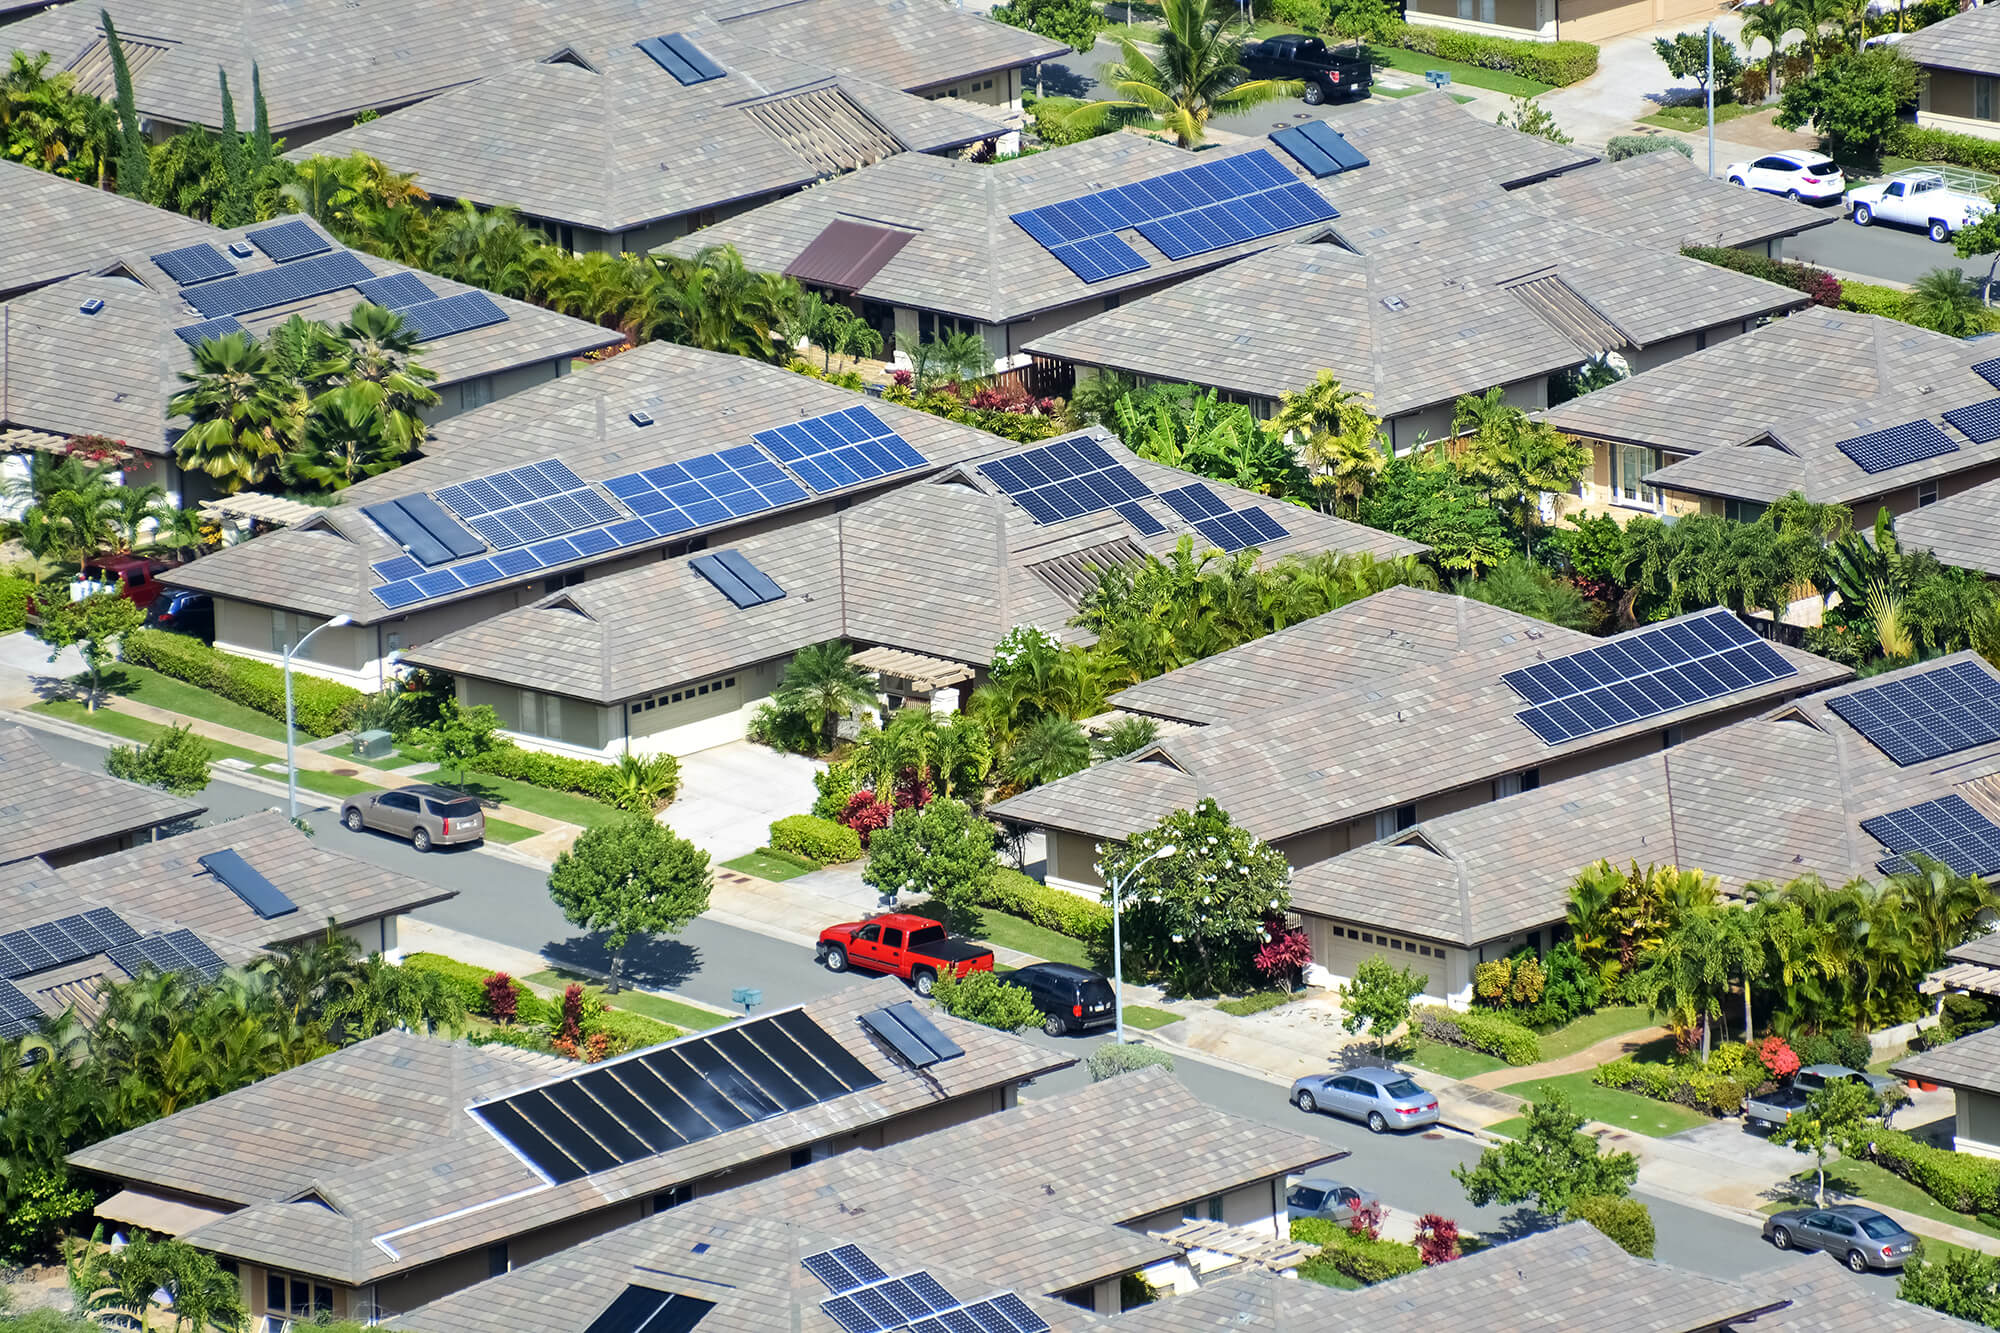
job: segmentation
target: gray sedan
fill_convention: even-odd
[[[1379,1203],[1378,1195],[1323,1177],[1308,1177],[1290,1188],[1287,1197],[1288,1212],[1291,1219],[1315,1217],[1328,1219],[1337,1223],[1346,1223],[1359,1210]]]
[[[1919,1239],[1883,1213],[1860,1205],[1838,1205],[1833,1207],[1792,1209],[1774,1215],[1765,1222],[1762,1234],[1781,1250],[1796,1248],[1818,1249],[1837,1256],[1857,1274],[1872,1269],[1900,1269],[1914,1255]]]
[[[1381,1133],[1390,1128],[1412,1128],[1435,1124],[1439,1119],[1438,1099],[1400,1071],[1377,1067],[1366,1067],[1330,1074],[1305,1076],[1294,1083],[1290,1100],[1301,1110],[1312,1114],[1322,1110],[1364,1121],[1372,1132]]]

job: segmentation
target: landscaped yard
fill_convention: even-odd
[[[121,663],[106,668],[101,677],[102,692],[274,740],[282,741],[285,735],[283,722],[215,694],[144,667]],[[79,689],[88,689],[89,679],[87,673],[72,680]],[[301,733],[301,741],[312,739]]]
[[[1440,70],[1450,73],[1453,83],[1495,91],[1514,96],[1532,96],[1549,91],[1552,86],[1509,73],[1484,68],[1397,47],[1374,46],[1369,49],[1375,68],[1391,68],[1422,78],[1427,71]]]
[[[1401,1062],[1453,1079],[1464,1079],[1508,1067],[1505,1062],[1486,1053],[1419,1038],[1412,1053]]]
[[[1573,1108],[1590,1120],[1653,1137],[1663,1137],[1710,1123],[1710,1118],[1689,1108],[1593,1084],[1589,1071],[1542,1079],[1531,1079],[1505,1087],[1504,1091],[1529,1100],[1535,1099],[1544,1087],[1554,1087],[1566,1094]]]
[[[1640,118],[1639,123],[1660,128],[1691,133],[1705,130],[1707,123],[1707,110],[1705,104],[1667,106],[1654,113]],[[1753,113],[1763,108],[1740,103],[1718,101],[1715,107],[1715,120],[1718,125]]]
[[[1945,1207],[1914,1184],[1870,1161],[1840,1160],[1828,1164],[1826,1186],[1830,1202],[1836,1194],[1898,1209],[1937,1221],[2000,1238],[2000,1219],[1957,1213]],[[1766,1213],[1811,1202],[1816,1184],[1816,1171],[1808,1168],[1791,1178],[1799,1191],[1798,1199],[1763,1208]]]
[[[1429,90],[1422,88],[1392,88],[1385,85],[1376,84],[1371,87],[1371,95],[1396,99],[1412,96]],[[1453,93],[1447,94],[1456,102],[1462,105],[1477,100],[1468,95]]]
[[[415,781],[441,784],[476,795],[484,799],[497,800],[546,817],[586,827],[608,825],[625,816],[613,807],[585,796],[558,791],[488,774],[470,773],[462,776],[439,768],[415,775]]]
[[[1637,1006],[1612,1006],[1580,1017],[1565,1026],[1541,1036],[1539,1042],[1542,1059],[1546,1061],[1563,1058],[1615,1037],[1653,1026],[1655,1021],[1646,1008]]]
[[[1245,1017],[1293,1002],[1304,997],[1304,992],[1295,992],[1280,990],[1267,990],[1223,1000],[1216,1005],[1217,1010],[1234,1016]]]
[[[170,729],[165,725],[103,708],[91,713],[80,700],[52,700],[32,705],[30,710],[143,745],[157,739]],[[285,780],[283,760],[203,737],[203,743],[208,747],[212,763],[225,759],[237,760],[261,777],[281,782]],[[343,797],[376,788],[357,779],[303,768],[298,770],[298,785],[305,790],[331,797]],[[533,832],[508,824],[507,829],[517,829],[522,838]],[[518,838],[499,837],[498,841],[514,841]]]
[[[690,1031],[714,1027],[730,1021],[729,1017],[709,1010],[645,992],[625,989],[612,996],[590,978],[560,969],[545,969],[520,979],[526,982],[560,991],[575,982],[585,983],[587,993],[599,996],[611,1007],[623,1009]]]
[[[419,747],[400,744],[394,745],[388,755],[372,758],[361,758],[355,755],[353,742],[348,742],[327,751],[330,756],[386,770],[417,764],[435,764],[435,757]]]
[[[768,881],[781,882],[810,872],[805,868],[793,862],[759,851],[754,851],[722,863],[724,867]]]
[[[1124,1021],[1127,1026],[1148,1030],[1158,1029],[1181,1020],[1182,1016],[1168,1011],[1150,1006],[1127,1004],[1124,1008]]]
[[[991,945],[1022,952],[1047,961],[1069,963],[1082,967],[1092,966],[1082,942],[1002,912],[983,908],[978,910],[982,926],[975,932],[976,937]]]

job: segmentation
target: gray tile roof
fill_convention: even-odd
[[[2000,576],[2000,481],[1985,483],[1898,516],[1895,527],[1899,543],[1907,549],[1930,549],[1942,562]]]
[[[95,842],[141,832],[203,813],[207,807],[168,793],[61,762],[49,754],[26,728],[0,725],[0,864],[54,855]]]
[[[765,0],[709,0],[700,11],[728,29],[745,31],[748,41],[785,59],[860,75],[910,92],[1050,60],[1069,51],[1066,45],[1024,29],[1002,24],[947,0],[874,0],[863,9],[850,0],[810,0],[773,6]]]
[[[1036,1100],[884,1149],[878,1154],[898,1164],[1009,1197],[1042,1197],[1070,1213],[1108,1222],[1126,1222],[1347,1154],[1320,1139],[1248,1120],[1207,1106],[1169,1072],[1151,1069]]]
[[[1937,1083],[1951,1088],[2000,1095],[2000,1029],[1988,1029],[1959,1039],[1942,1047],[1906,1056],[1890,1068],[1895,1076]]]
[[[368,154],[417,178],[434,195],[518,208],[526,215],[612,232],[811,184],[826,173],[823,163],[767,130],[750,108],[762,105],[797,108],[808,120],[825,126],[812,97],[830,95],[873,121],[888,150],[934,151],[994,137],[1002,128],[990,119],[934,103],[880,83],[830,73],[822,63],[802,65],[755,48],[750,25],[690,29],[688,36],[728,71],[726,77],[685,86],[627,42],[582,53],[596,69],[565,62],[524,63],[494,72],[489,78],[298,148],[290,156]]]
[[[1675,151],[1660,151],[1568,172],[1520,191],[1521,201],[1558,219],[1571,221],[1608,235],[1649,242],[1674,250],[1684,245],[1739,247],[1830,225],[1838,219],[1838,214],[1709,178],[1701,168]]]
[[[805,1006],[805,1012],[883,1080],[881,1084],[558,1186],[549,1186],[463,1108],[479,1098],[538,1083],[555,1068],[545,1063],[526,1069],[439,1039],[392,1033],[93,1146],[72,1159],[81,1167],[122,1181],[248,1205],[187,1235],[186,1239],[214,1252],[358,1285],[616,1204],[863,1130],[905,1115],[1055,1071],[1071,1062],[1013,1037],[939,1014],[933,1018],[966,1052],[919,1074],[865,1032],[858,1015],[908,993],[892,981],[859,982]],[[286,1202],[309,1188],[323,1195],[335,1210]]]
[[[2000,15],[1977,7],[1909,33],[1897,49],[1920,66],[1957,70],[1980,74],[2000,74]]]
[[[1800,1255],[1783,1265],[1746,1279],[1760,1294],[1792,1301],[1786,1309],[1759,1318],[1752,1327],[1758,1330],[1781,1330],[1785,1333],[1849,1333],[1862,1328],[1890,1333],[1964,1333],[1976,1325],[1895,1297],[1890,1290],[1823,1261],[1823,1255]]]
[[[1410,665],[1214,725],[1164,737],[1141,756],[1105,763],[994,805],[993,813],[1010,821],[1120,839],[1202,796],[1210,796],[1239,823],[1266,840],[1278,840],[1568,757],[1614,748],[1632,739],[1723,712],[1768,703],[1845,678],[1850,672],[1822,658],[1780,647],[1798,674],[1755,688],[1554,746],[1547,746],[1516,717],[1521,698],[1501,680],[1503,673],[1603,641],[1540,624],[1506,642],[1478,644],[1452,657]],[[1261,667],[1283,676],[1283,658],[1262,665],[1252,653],[1254,643],[1212,659],[1222,671],[1232,656],[1242,672]],[[1371,598],[1328,615],[1352,615]],[[1433,615],[1454,614],[1444,598]]]
[[[216,232],[206,224],[11,161],[0,161],[0,218],[9,241],[0,251],[0,295],[10,294],[92,270],[116,255],[154,253],[210,240]]]
[[[1031,568],[1068,551],[1093,549],[1115,535],[1140,550],[1169,554],[1185,531],[1185,523],[1158,501],[1141,502],[1166,527],[1146,537],[1109,511],[1043,527],[992,490],[992,483],[971,469],[955,469],[937,478],[906,485],[837,513],[726,541],[784,588],[784,599],[739,610],[680,556],[584,583],[407,651],[408,660],[451,672],[603,702],[616,702],[788,654],[808,644],[841,637],[984,665],[992,648],[1014,624],[1038,624],[1072,642],[1088,642],[1089,632],[1067,624],[1075,609]],[[1211,482],[1234,509],[1255,505],[1279,517],[1292,534],[1263,548],[1265,561],[1331,550],[1389,557],[1422,549],[1402,538]],[[1187,483],[1187,474],[1133,457],[1106,441],[1155,492]]]
[[[1954,962],[1971,963],[2000,968],[2000,931],[1990,931],[1947,951],[1947,958]]]

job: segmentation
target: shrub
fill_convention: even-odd
[[[285,715],[284,673],[280,667],[215,649],[190,636],[140,628],[123,636],[122,653],[124,660],[196,686],[282,721]],[[315,737],[329,737],[342,730],[345,717],[364,698],[362,691],[296,670],[293,675],[296,725]]]
[[[1434,1213],[1426,1213],[1421,1216],[1417,1224],[1416,1243],[1422,1263],[1428,1268],[1460,1257],[1460,1230],[1455,1221]]]
[[[1290,987],[1312,961],[1311,945],[1305,930],[1288,928],[1283,922],[1274,922],[1266,926],[1270,939],[1255,955],[1252,963],[1260,975],[1270,982]]]
[[[1327,25],[1329,14],[1326,0],[1270,0],[1269,17],[1277,22],[1308,33],[1321,31]]]
[[[1757,1053],[1759,1062],[1772,1079],[1787,1079],[1801,1067],[1801,1060],[1781,1036],[1772,1035],[1766,1038],[1759,1047]]]
[[[526,749],[504,740],[477,757],[465,761],[466,772],[484,773],[554,790],[584,795],[616,806],[622,791],[618,766]],[[671,756],[661,755],[667,769],[666,797],[670,799],[679,789],[678,763]]]
[[[861,790],[851,795],[838,821],[856,834],[861,845],[865,850],[875,833],[886,827],[892,822],[894,811],[886,803],[877,801],[872,790]]]
[[[1299,997],[1289,990],[1272,989],[1254,992],[1236,998],[1220,1001],[1217,1006],[1220,1011],[1238,1017],[1245,1017],[1287,1004]]]
[[[1933,1147],[1902,1132],[1884,1127],[1871,1127],[1867,1135],[1873,1146],[1870,1155],[1882,1167],[1911,1182],[1945,1207],[1959,1213],[1972,1214],[2000,1210],[2000,1161]]]
[[[1757,1050],[1746,1043],[1725,1041],[1714,1047],[1704,1068],[1713,1073],[1734,1077],[1754,1068],[1757,1062]]]
[[[1817,304],[1825,306],[1842,306],[1845,284],[1824,270],[1796,261],[1772,259],[1766,256],[1728,247],[1684,246],[1681,254],[1803,292]]]
[[[1170,1070],[1175,1066],[1172,1056],[1160,1048],[1134,1043],[1119,1043],[1115,1041],[1102,1044],[1094,1050],[1086,1060],[1086,1067],[1093,1082],[1100,1082],[1124,1074],[1155,1066]]]
[[[8,576],[0,576],[0,633],[12,633],[24,629],[26,622],[26,606],[32,595],[34,584],[29,580]]]
[[[1677,151],[1684,157],[1692,158],[1692,148],[1686,141],[1666,135],[1635,135],[1615,135],[1606,142],[1605,160],[1613,162],[1658,151]]]
[[[1422,24],[1386,24],[1383,43],[1493,70],[1510,72],[1532,80],[1558,86],[1569,86],[1595,74],[1599,55],[1596,45],[1577,41],[1542,42],[1495,37]]]
[[[862,842],[856,831],[839,823],[809,815],[793,815],[776,821],[770,825],[770,844],[774,849],[807,858],[820,865],[835,864],[858,860],[862,853]]]
[[[1601,1065],[1592,1073],[1592,1081],[1597,1085],[1635,1093],[1657,1100],[1682,1105],[1717,1116],[1734,1114],[1739,1111],[1746,1091],[1743,1083],[1726,1072],[1711,1068],[1639,1063],[1627,1058]]]
[[[420,952],[408,955],[403,962],[403,967],[439,976],[448,985],[469,1013],[498,1019],[489,1006],[486,985],[490,973],[485,969],[440,955]],[[553,1022],[553,1007],[517,979],[511,982],[515,998],[517,1021],[524,1024],[539,1024]]]
[[[989,971],[972,971],[959,980],[947,969],[938,976],[933,997],[939,1007],[956,1017],[1008,1032],[1039,1026],[1044,1017],[1025,987],[1008,983]]]
[[[590,998],[581,983],[570,983],[565,989],[560,1004],[560,1037],[572,1043],[580,1040]]]
[[[1792,1044],[1801,1065],[1835,1064],[1858,1070],[1865,1070],[1872,1057],[1872,1050],[1867,1040],[1858,1034],[1844,1031],[1808,1035],[1799,1039]]]
[[[1841,282],[1842,295],[1839,304],[1841,309],[1870,314],[1889,319],[1907,322],[1909,298],[1907,293],[1895,288],[1848,279]]]
[[[810,813],[816,818],[837,822],[847,809],[851,798],[857,788],[857,778],[851,764],[831,764],[825,769],[814,773],[813,779],[818,796]]]
[[[1907,123],[1898,123],[1882,140],[1881,151],[1884,155],[1971,168],[2000,175],[2000,141]]]
[[[1510,989],[1512,963],[1510,959],[1502,958],[1480,963],[1474,969],[1474,990],[1477,998],[1490,1004],[1499,1005],[1506,1003]]]
[[[506,972],[500,971],[486,977],[483,987],[486,1011],[491,1018],[504,1025],[514,1022],[518,1012],[518,1002],[513,980]]]
[[[210,751],[206,741],[192,733],[191,723],[173,727],[143,747],[116,746],[106,755],[105,770],[111,776],[184,796],[202,791],[210,782]]]
[[[746,737],[749,741],[767,746],[776,751],[811,756],[819,755],[823,749],[823,736],[818,721],[807,712],[782,709],[772,702],[767,701],[758,705],[746,727]]]
[[[1416,1246],[1403,1242],[1373,1238],[1346,1231],[1336,1231],[1332,1240],[1322,1248],[1321,1257],[1335,1270],[1365,1284],[1374,1284],[1415,1272],[1425,1265]]]
[[[1573,943],[1567,939],[1554,946],[1541,963],[1546,978],[1537,1021],[1545,1021],[1551,1026],[1559,1026],[1598,1008],[1604,998],[1604,985],[1598,969],[1583,960]]]
[[[1111,925],[1110,909],[1107,905],[1058,889],[1051,888],[1016,870],[1002,866],[984,892],[979,904],[1023,919],[1033,924],[1088,944],[1100,944],[1107,949]]]
[[[658,1045],[685,1035],[681,1029],[645,1015],[622,1009],[606,1008],[583,1023],[586,1039],[600,1037],[607,1039],[610,1054],[620,1054],[626,1051]]]
[[[1532,955],[1524,955],[1515,959],[1509,982],[1509,998],[1515,1006],[1529,1006],[1537,1004],[1541,1001],[1546,983],[1546,975],[1538,959]]]
[[[1460,1012],[1440,1007],[1427,1007],[1414,1015],[1425,1038],[1446,1044],[1484,1052],[1502,1059],[1512,1067],[1534,1064],[1540,1059],[1539,1040],[1532,1031],[1497,1015],[1475,1011]]]
[[[1567,1211],[1569,1219],[1587,1222],[1630,1254],[1647,1259],[1654,1257],[1655,1227],[1649,1211],[1643,1203],[1633,1198],[1593,1194],[1576,1199]]]

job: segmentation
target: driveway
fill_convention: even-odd
[[[719,863],[766,845],[770,823],[783,816],[808,812],[818,796],[812,774],[824,766],[799,756],[785,755],[743,740],[681,758],[682,795],[661,814],[661,821],[705,850]]]
[[[38,689],[35,682],[51,679],[62,680],[84,672],[87,668],[75,648],[65,649],[52,664],[48,648],[25,631],[0,636],[0,706],[24,707],[46,698],[46,687]]]

